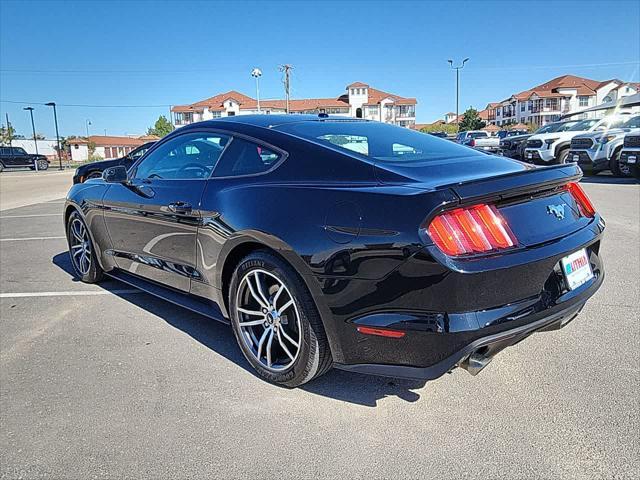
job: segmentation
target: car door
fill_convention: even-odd
[[[105,223],[112,243],[111,251],[119,268],[128,272],[179,290],[189,291],[191,278],[199,278],[200,274],[196,267],[195,251],[197,228],[201,220],[200,204],[205,185],[228,140],[226,135],[201,131],[181,134],[166,140],[131,168],[127,184],[112,184],[103,197]]]
[[[17,147],[12,147],[12,164],[15,166],[32,166],[33,162],[31,158],[27,152],[23,148]]]

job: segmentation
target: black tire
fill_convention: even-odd
[[[332,358],[325,331],[314,301],[306,286],[293,268],[283,260],[268,251],[259,250],[248,255],[239,262],[232,276],[229,292],[230,317],[234,334],[244,356],[256,371],[259,377],[269,382],[290,388],[299,386],[327,372],[332,367]],[[267,272],[285,285],[293,301],[299,318],[301,340],[295,359],[289,367],[281,371],[275,372],[267,368],[250,348],[239,324],[238,299],[241,282],[257,271]],[[263,328],[261,325],[254,328]]]
[[[632,171],[628,164],[623,164],[620,162],[621,150],[617,150],[612,157],[610,161],[610,169],[615,176],[625,178],[632,176]]]
[[[38,160],[38,170],[41,171],[46,171],[49,167],[49,163],[45,160]]]
[[[565,164],[567,158],[569,154],[569,149],[567,148],[563,148],[559,153],[556,159],[556,164]]]
[[[4,164],[3,166],[2,162],[0,162],[0,171],[1,173],[4,169]]]
[[[75,274],[83,283],[96,283],[102,280],[104,273],[97,260],[95,253],[95,249],[91,237],[88,233],[88,229],[84,220],[78,212],[75,211],[71,213],[67,222],[66,230],[70,260]],[[78,248],[74,246],[76,239],[72,230],[75,222],[80,222],[87,233],[87,241],[90,247],[90,250],[87,255],[90,259],[89,267],[85,269],[81,266],[77,257],[74,260],[74,253]]]

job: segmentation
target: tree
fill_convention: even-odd
[[[36,140],[45,140],[46,138],[43,134],[39,133],[37,133],[35,134]]]
[[[485,122],[481,120],[478,114],[478,111],[472,107],[470,107],[464,112],[462,121],[461,121],[459,126],[460,131],[476,130],[480,130],[486,126]]]
[[[161,115],[155,123],[154,126],[149,128],[146,135],[155,135],[159,137],[163,137],[173,131],[174,129],[173,125],[170,123],[164,115]]]
[[[15,129],[9,123],[8,127],[3,126],[5,125],[0,126],[0,144],[6,144],[6,145],[10,144],[12,140],[16,138],[15,131]]]

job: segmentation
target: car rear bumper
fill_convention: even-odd
[[[363,292],[360,298],[350,304],[330,305],[330,311],[341,314],[356,308],[362,312],[335,324],[339,328],[340,343],[332,346],[337,369],[407,378],[434,379],[459,365],[478,372],[478,361],[487,362],[498,352],[537,331],[563,327],[577,315],[587,301],[599,288],[604,278],[604,270],[599,253],[604,224],[598,217],[591,226],[534,251],[524,251],[507,260],[508,255],[490,259],[483,265],[454,266],[441,271],[426,258],[410,260],[394,274],[372,284],[353,288]],[[559,267],[560,258],[582,248],[586,248],[594,277],[574,290],[569,290]],[[404,332],[401,338],[362,334],[357,329],[363,326]],[[353,298],[346,286],[339,296]]]

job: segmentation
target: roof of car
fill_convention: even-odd
[[[212,120],[208,120],[196,123],[190,124],[189,127],[204,126],[219,127],[221,123],[229,123],[250,125],[267,128],[272,128],[281,125],[291,123],[310,122],[314,121],[319,122],[333,121],[350,122],[367,122],[367,120],[341,116],[321,114],[319,115],[306,114],[282,115],[265,115],[256,114],[252,115],[242,115],[219,118]]]

